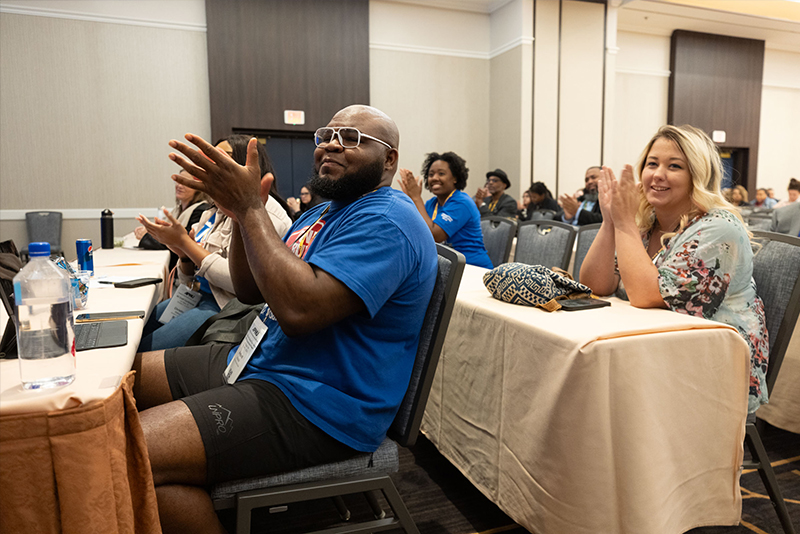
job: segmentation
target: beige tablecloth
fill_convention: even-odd
[[[77,313],[131,310],[144,310],[147,314],[144,319],[128,320],[128,344],[123,347],[82,351],[76,354],[76,378],[70,385],[59,388],[34,391],[24,391],[21,386],[18,360],[0,360],[0,415],[53,411],[77,407],[92,401],[105,399],[117,389],[121,379],[131,368],[144,323],[153,307],[161,300],[164,283],[131,289],[115,289],[112,284],[107,287],[90,289],[87,309],[75,311]],[[96,275],[144,277],[160,277],[166,281],[169,251],[151,251],[119,249],[101,249],[93,252]]]
[[[548,313],[541,310],[504,303],[491,298],[480,280],[485,270],[467,265],[423,422],[423,432],[482,492],[522,526],[538,534],[680,533],[697,526],[737,524],[741,513],[739,481],[747,403],[749,350],[737,331],[724,325],[663,310],[640,310],[614,298],[611,307],[585,311]]]

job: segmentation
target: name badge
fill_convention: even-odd
[[[237,380],[245,366],[255,352],[268,329],[266,322],[269,311],[269,306],[265,304],[258,316],[254,320],[249,329],[244,339],[237,349],[231,361],[223,373],[223,378],[226,383],[232,384]]]
[[[176,317],[188,310],[197,306],[202,296],[199,291],[193,291],[186,286],[181,284],[175,294],[171,299],[167,307],[158,320],[161,324],[166,324]]]

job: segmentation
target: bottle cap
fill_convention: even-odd
[[[30,257],[50,256],[51,248],[50,244],[47,242],[34,242],[29,244],[28,251]]]
[[[107,208],[101,212],[101,216],[106,217],[113,216],[113,212],[109,209]]]

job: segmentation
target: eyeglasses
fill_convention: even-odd
[[[391,149],[393,147],[387,143],[375,137],[360,132],[357,128],[351,127],[342,127],[336,128],[327,127],[318,129],[315,133],[315,146],[327,145],[336,136],[340,145],[344,148],[356,148],[360,143],[362,137],[376,141]]]

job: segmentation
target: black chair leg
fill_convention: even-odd
[[[756,467],[767,490],[772,504],[776,511],[785,534],[796,534],[793,526],[784,500],[779,488],[775,475],[755,424],[749,423],[746,426],[746,433],[745,440],[755,460]]]

